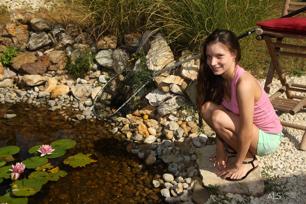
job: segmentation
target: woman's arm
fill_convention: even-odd
[[[250,148],[251,143],[252,139],[253,129],[253,119],[255,99],[256,88],[258,87],[254,79],[248,73],[240,78],[237,84],[237,99],[240,115],[240,126],[238,132],[238,149],[237,156],[235,164],[237,166],[241,166],[243,161],[245,158]]]

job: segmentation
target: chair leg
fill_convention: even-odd
[[[300,148],[299,149],[303,151],[306,151],[306,131],[305,131],[300,144]]]

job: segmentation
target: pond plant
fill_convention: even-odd
[[[61,169],[60,170],[61,165],[54,165],[54,159],[62,157],[66,154],[67,150],[73,148],[77,143],[71,139],[59,139],[50,144],[38,145],[34,146],[27,151],[31,156],[22,161],[16,161],[16,159],[12,156],[20,152],[20,148],[17,146],[7,146],[0,148],[0,184],[4,184],[6,192],[2,195],[0,195],[0,203],[19,204],[24,204],[28,203],[28,197],[34,195],[40,191],[44,185],[51,181],[57,181],[62,177],[66,176],[67,172]],[[63,164],[75,168],[82,167],[97,161],[91,158],[90,159],[91,154],[78,153],[68,157],[63,160]]]

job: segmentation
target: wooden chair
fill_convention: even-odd
[[[287,82],[282,67],[280,60],[280,56],[285,55],[285,56],[306,58],[306,17],[302,16],[306,14],[306,2],[301,2],[286,0],[283,12],[283,16],[288,17],[259,22],[256,24],[262,28],[259,29],[258,36],[265,41],[271,59],[271,63],[267,75],[264,88],[266,92],[270,92],[270,85],[274,76],[275,71],[283,87],[270,97],[272,103],[275,109],[281,112],[288,112],[293,115],[300,111],[304,111],[306,106],[306,84],[299,84],[292,82]],[[304,124],[295,124],[282,121],[283,126],[304,130],[305,130],[299,149],[306,151],[306,122],[303,121]],[[298,16],[291,17],[290,12],[298,11]],[[285,29],[278,25],[278,23],[286,23]],[[298,38],[298,42],[294,41]],[[285,16],[289,14],[289,17]]]

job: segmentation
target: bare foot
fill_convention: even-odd
[[[250,172],[257,168],[259,163],[257,159],[255,157],[251,159],[249,159],[244,161],[242,165],[238,167],[232,166],[226,169],[221,170],[217,175],[221,177],[227,179],[225,180],[237,181],[241,180],[247,177]]]

